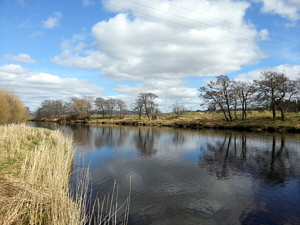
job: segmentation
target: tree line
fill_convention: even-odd
[[[292,80],[287,77],[285,73],[281,73],[270,71],[266,71],[261,74],[260,80],[248,81],[236,81],[225,75],[218,76],[216,81],[211,81],[206,85],[199,87],[199,96],[203,101],[202,106],[206,105],[209,110],[220,110],[223,114],[226,120],[230,122],[238,118],[238,111],[241,111],[241,120],[247,120],[247,114],[249,107],[253,108],[268,109],[272,111],[273,120],[276,120],[276,111],[280,111],[282,121],[286,120],[286,112],[295,104],[298,112],[300,110],[299,106],[300,78],[296,80]]]
[[[26,120],[28,108],[25,107],[21,100],[13,90],[4,88],[0,88],[0,124],[11,123],[16,123],[21,122]]]
[[[218,76],[216,80],[212,80],[207,84],[199,88],[199,96],[203,101],[202,106],[207,106],[209,111],[214,111],[218,110],[222,112],[226,120],[230,122],[236,119],[247,120],[249,109],[268,110],[272,110],[273,120],[276,120],[276,113],[280,110],[281,120],[286,120],[286,112],[292,109],[297,112],[300,111],[300,103],[299,99],[300,87],[300,77],[296,80],[289,79],[285,74],[271,71],[266,71],[261,74],[260,80],[248,81],[238,81],[231,79],[225,75]],[[45,118],[56,118],[66,120],[89,120],[92,113],[102,114],[103,118],[107,117],[112,118],[115,114],[121,119],[132,110],[141,119],[144,114],[148,120],[156,119],[160,111],[156,102],[158,96],[152,93],[145,93],[141,92],[137,97],[134,103],[129,106],[122,100],[111,98],[105,99],[101,97],[94,98],[90,97],[77,98],[73,97],[67,102],[60,100],[46,100],[42,102],[40,107],[36,110],[36,116],[38,119]],[[172,106],[172,112],[178,117],[187,111],[184,106],[176,101]]]
[[[120,99],[109,98],[107,99],[100,97],[95,98],[86,96],[87,97],[79,98],[73,97],[67,102],[60,100],[44,100],[41,105],[36,111],[36,118],[39,119],[45,118],[46,119],[52,119],[56,118],[60,120],[89,120],[92,113],[95,112],[103,115],[103,119],[107,114],[109,118],[112,118],[114,114],[117,114],[120,119],[123,119],[125,115],[129,113],[128,105],[124,101]],[[132,111],[134,111],[139,117],[140,120],[142,116],[145,113],[148,119],[148,120],[155,119],[160,111],[159,112],[158,106],[154,101],[159,97],[152,93],[140,93],[137,97],[135,101],[131,106]]]

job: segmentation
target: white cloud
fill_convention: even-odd
[[[196,88],[192,88],[186,87],[187,83],[180,80],[170,80],[160,79],[156,80],[146,81],[142,84],[130,85],[120,85],[115,87],[114,90],[123,95],[127,96],[131,96],[131,101],[133,102],[140,92],[148,93],[150,92],[160,97],[156,100],[158,104],[160,109],[164,111],[166,110],[170,111],[170,108],[175,101],[177,101],[182,104],[189,108],[194,106],[194,109],[198,108],[201,101],[198,97],[198,91]]]
[[[0,66],[0,81],[1,87],[10,87],[14,89],[19,95],[23,101],[25,105],[31,108],[32,110],[40,106],[40,103],[44,100],[61,100],[68,101],[70,97],[74,96],[78,97],[89,96],[96,97],[100,96],[104,89],[91,83],[91,82],[87,80],[83,80],[75,78],[60,78],[59,76],[45,73],[31,71],[18,65],[14,64],[10,64],[8,65]]]
[[[41,31],[36,31],[30,35],[31,38],[38,37],[38,36],[42,36],[45,34]]]
[[[35,60],[33,60],[30,56],[30,55],[22,53],[19,54],[15,56],[7,55],[3,56],[5,57],[5,59],[12,61],[18,61],[27,63],[32,64],[36,63],[35,62]]]
[[[59,26],[59,20],[61,19],[62,15],[62,13],[60,12],[55,12],[52,14],[54,14],[53,16],[49,16],[47,20],[45,21],[43,21],[43,27],[47,29],[53,29],[55,27]]]
[[[93,2],[92,0],[82,0],[83,5],[86,6],[88,6],[94,3]]]
[[[269,40],[269,33],[267,29],[262,29],[259,33],[259,35],[262,41],[263,40]]]
[[[237,78],[237,79],[242,80],[256,80],[260,79],[261,73],[265,71],[284,72],[289,79],[293,79],[294,80],[300,78],[300,65],[283,64],[273,68],[265,68],[256,70],[243,74],[238,75]]]
[[[240,70],[243,65],[249,65],[257,63],[263,56],[256,43],[257,36],[262,39],[267,38],[267,30],[260,32],[244,22],[245,11],[249,7],[249,3],[243,2],[216,0],[218,1],[183,1],[175,0],[171,3],[182,7],[178,8],[158,0],[138,2],[149,7],[145,7],[130,2],[132,1],[107,0],[105,5],[106,9],[120,13],[106,21],[102,21],[94,25],[92,29],[92,34],[94,38],[94,44],[88,49],[81,48],[77,52],[75,48],[80,43],[69,41],[70,45],[63,45],[61,54],[53,58],[53,62],[70,67],[100,69],[101,75],[117,80],[130,80],[143,81],[154,79],[180,79],[187,76],[215,76],[221,74],[226,74]],[[127,10],[116,8],[110,5],[115,5],[132,10],[129,15]],[[192,9],[197,13],[192,13],[182,8]],[[151,16],[149,17],[136,13],[136,11]],[[165,13],[151,8],[162,10],[168,13]],[[174,16],[169,13],[179,15],[180,17]],[[211,17],[203,16],[201,12]]]
[[[162,96],[166,98],[171,98],[179,100],[183,98],[190,98],[197,97],[197,89],[185,87],[186,83],[182,81],[178,80],[169,80],[159,79],[161,80],[157,80],[145,81],[145,82],[141,84],[131,85],[120,85],[115,87],[114,90],[117,91],[122,94],[131,95],[129,94],[137,95],[142,92],[151,92],[159,96]]]
[[[294,22],[299,20],[300,18],[300,1],[298,0],[259,0],[257,1],[263,2],[263,6],[261,9],[262,12],[267,13],[279,14],[281,17],[285,18]]]

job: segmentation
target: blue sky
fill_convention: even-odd
[[[34,0],[0,0],[0,87],[13,88],[27,106],[33,111],[44,100],[69,100],[71,96],[82,97],[86,96],[122,99],[130,105],[140,92],[152,92],[159,96],[157,102],[162,111],[169,111],[172,104],[177,101],[190,109],[200,109],[197,89],[207,81],[219,75],[225,74],[232,78],[247,79],[258,79],[261,72],[266,70],[283,71],[292,79],[300,78],[300,0],[250,0],[246,1],[226,0],[105,0],[62,0],[58,1]]]

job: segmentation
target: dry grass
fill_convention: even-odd
[[[72,123],[106,124],[134,125],[135,126],[159,126],[178,127],[198,129],[206,128],[229,129],[264,131],[289,132],[300,132],[300,113],[286,113],[286,121],[281,121],[280,111],[277,112],[277,119],[275,122],[272,118],[272,112],[268,111],[261,112],[255,111],[249,111],[248,114],[247,120],[242,120],[240,110],[237,114],[238,119],[236,119],[233,112],[233,122],[227,122],[221,112],[214,112],[210,113],[202,112],[186,112],[178,117],[174,114],[170,113],[163,113],[158,116],[157,119],[149,121],[145,115],[139,120],[137,115],[126,115],[123,119],[119,119],[117,115],[113,115],[113,118],[108,118],[107,115],[104,119],[101,115],[92,115],[90,120],[68,121]]]
[[[0,211],[1,215],[0,220],[0,224],[80,224],[80,220],[82,216],[78,207],[69,197],[68,181],[73,159],[72,146],[72,138],[63,137],[59,131],[51,131],[43,129],[35,129],[27,127],[24,125],[9,125],[0,127],[1,162],[1,189],[7,189],[6,194],[2,193],[2,199]]]
[[[73,155],[71,138],[63,136],[59,130],[51,131],[44,129],[36,129],[28,127],[24,125],[10,125],[6,126],[0,126],[0,225],[19,224],[56,224],[65,225],[82,224],[92,224],[91,214],[98,214],[97,224],[117,224],[118,213],[123,206],[125,213],[124,225],[127,219],[128,221],[129,196],[122,206],[118,206],[117,197],[118,193],[114,191],[112,195],[103,200],[102,205],[102,212],[94,212],[95,205],[92,208],[92,212],[87,213],[87,207],[90,202],[87,192],[89,181],[88,171],[83,171],[83,175],[78,182],[77,189],[72,192],[69,189],[69,178],[72,168]],[[109,209],[107,215],[105,212],[105,207]],[[96,204],[100,204],[100,200],[96,200]],[[108,202],[111,204],[104,204]]]

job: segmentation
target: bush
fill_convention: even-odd
[[[10,89],[0,88],[0,124],[7,123],[16,123],[21,122],[26,120],[27,114],[27,110],[21,100],[16,94],[13,90]]]

